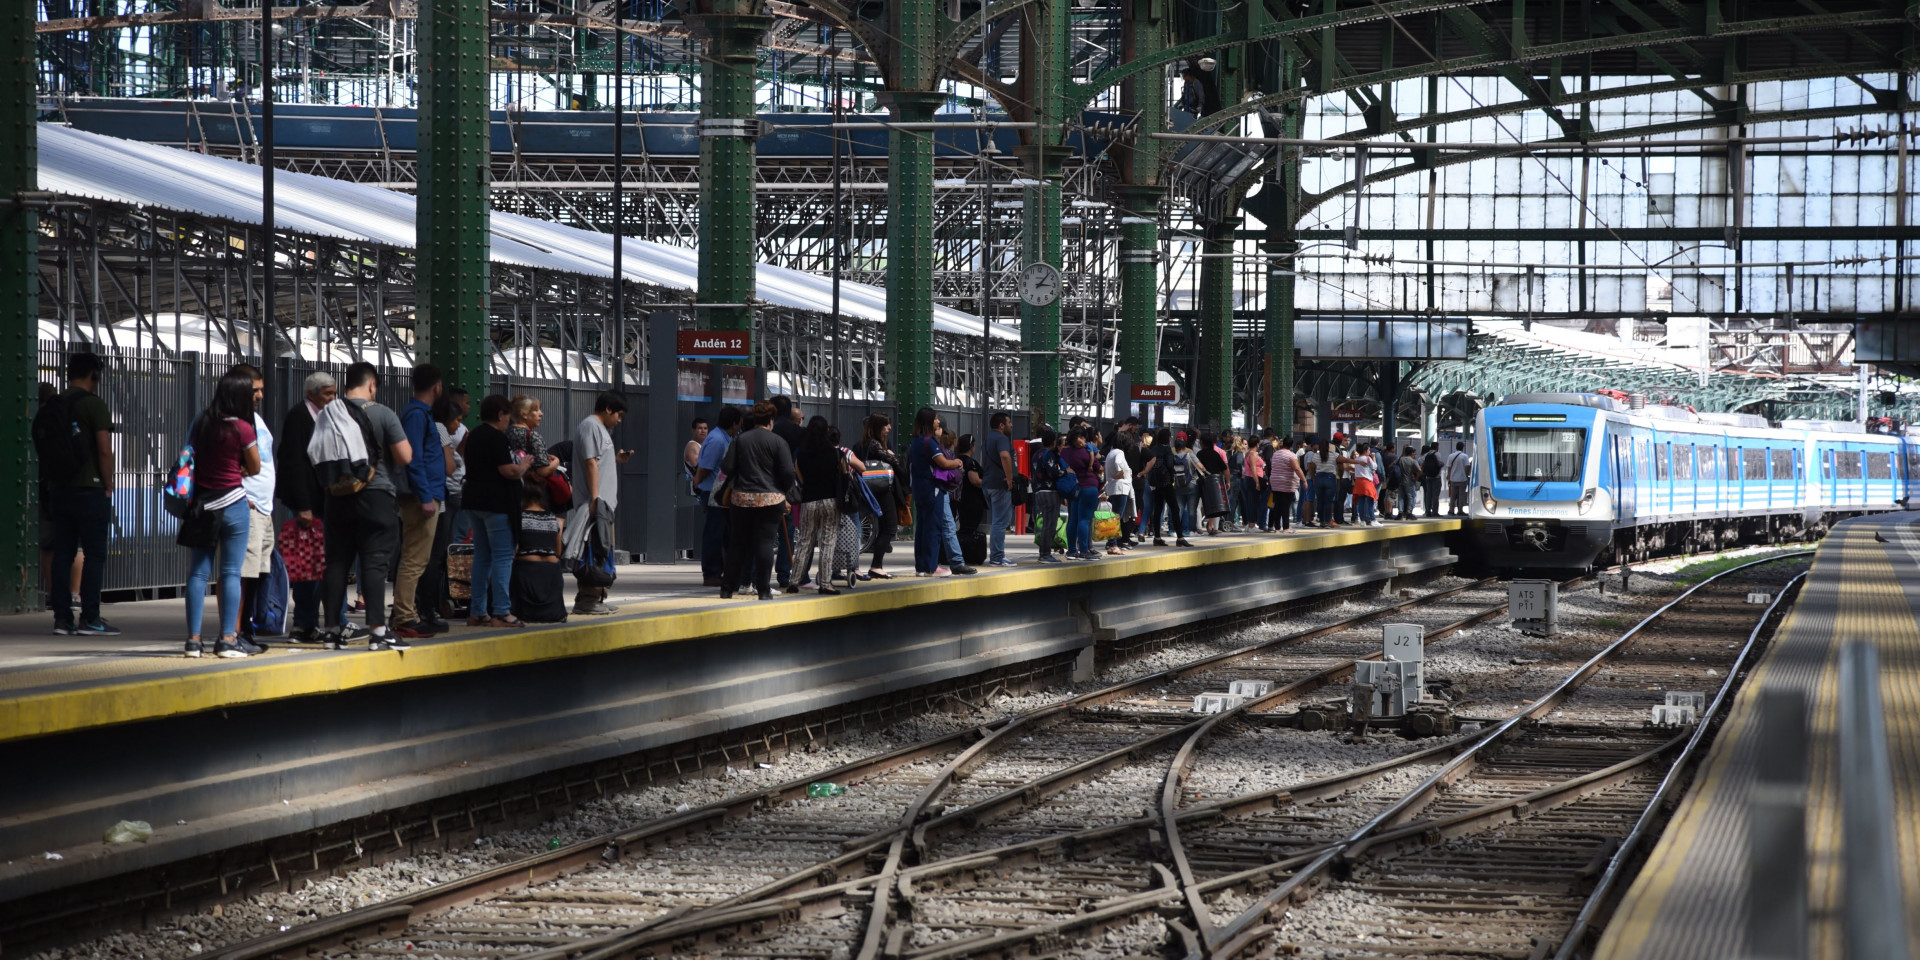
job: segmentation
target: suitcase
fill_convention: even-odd
[[[1227,513],[1221,482],[1221,478],[1217,475],[1209,474],[1201,479],[1199,486],[1201,506],[1201,515],[1207,518],[1223,516]]]
[[[963,559],[969,566],[979,566],[984,564],[987,557],[988,539],[985,533],[977,530],[960,534],[959,539]]]
[[[857,581],[859,555],[863,540],[862,519],[866,514],[851,514],[841,513],[839,517],[837,537],[834,544],[831,577],[833,581],[843,581],[849,590]]]
[[[474,557],[474,545],[470,543],[458,543],[447,546],[447,568],[449,596],[456,599],[471,599],[471,580]]]

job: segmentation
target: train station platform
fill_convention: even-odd
[[[1846,945],[1846,858],[1843,854],[1839,652],[1842,644],[1858,637],[1876,646],[1894,804],[1892,821],[1866,827],[1896,852],[1910,955],[1920,957],[1920,512],[1864,516],[1838,524],[1820,546],[1798,598],[1739,695],[1699,774],[1601,938],[1594,956],[1600,960],[1697,960],[1715,958],[1804,956],[1816,960],[1879,955]],[[1749,829],[1769,817],[1759,800],[1778,803],[1777,780],[1782,764],[1805,772],[1805,861],[1771,843],[1759,845],[1770,864],[1758,867],[1749,853]],[[1780,944],[1753,944],[1749,931],[1757,901],[1778,903],[1788,880],[1770,866],[1798,862],[1806,864],[1805,953]],[[1791,738],[1780,738],[1761,705],[1780,691],[1800,691],[1807,706],[1804,764],[1793,764]]]
[[[179,600],[113,605],[106,613],[126,634],[112,639],[50,637],[44,615],[0,619],[0,763],[12,784],[0,794],[0,903],[47,889],[314,831],[394,809],[708,738],[736,762],[759,750],[774,723],[1001,671],[1090,672],[1101,649],[1307,597],[1439,571],[1455,562],[1447,543],[1459,522],[1441,519],[1337,530],[1199,538],[1196,548],[1147,548],[1093,562],[1035,565],[1031,538],[1009,543],[1016,568],[985,568],[974,577],[914,578],[907,544],[896,545],[891,581],[871,581],[839,596],[800,595],[722,600],[701,582],[697,564],[622,567],[611,598],[619,614],[516,630],[461,628],[402,652],[332,651],[284,643],[247,660],[187,659],[179,653],[184,621]],[[151,842],[107,847],[102,832],[123,818],[155,826]],[[620,773],[613,784],[651,777],[650,768]]]

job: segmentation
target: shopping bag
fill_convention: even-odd
[[[295,520],[286,520],[279,528],[278,545],[285,562],[289,582],[313,582],[323,580],[325,571],[325,542],[323,525],[317,519],[304,528]]]
[[[1104,541],[1116,539],[1120,536],[1120,521],[1116,513],[1105,509],[1094,512],[1092,523],[1091,540],[1096,541]]]

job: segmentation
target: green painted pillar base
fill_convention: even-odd
[[[1127,187],[1120,193],[1126,209],[1121,218],[1120,276],[1120,366],[1134,385],[1151,385],[1158,381],[1157,341],[1159,253],[1159,225],[1157,214],[1164,187]]]
[[[12,451],[31,451],[30,422],[37,405],[37,215],[29,208],[9,203],[0,207],[0,318],[0,354],[13,359],[0,370],[0,443]],[[0,64],[13,79],[0,84],[0,101],[5,103],[0,118],[0,196],[8,198],[37,189],[37,140],[35,90],[35,4],[13,2],[0,11]],[[34,482],[15,482],[10,520],[0,524],[0,610],[17,613],[38,608],[40,578]]]
[[[1200,425],[1220,429],[1231,425],[1234,393],[1233,363],[1234,259],[1234,223],[1209,230],[1204,243],[1199,285],[1200,341],[1195,416]]]
[[[896,442],[903,444],[911,439],[911,420],[921,407],[932,405],[934,397],[931,355],[933,348],[933,258],[934,254],[933,177],[933,139],[923,131],[893,130],[889,136],[888,204],[886,273],[887,313],[884,347],[887,393],[896,410]],[[879,97],[895,123],[926,123],[946,96],[922,91],[884,91]]]
[[[1265,422],[1282,435],[1292,432],[1294,419],[1295,348],[1294,344],[1296,261],[1293,255],[1298,249],[1297,240],[1271,241],[1265,246],[1269,255],[1265,320],[1266,361]]]
[[[755,143],[759,132],[755,108],[755,80],[759,59],[759,45],[772,21],[769,17],[728,13],[696,16],[697,29],[708,38],[708,55],[702,66],[702,101],[699,125],[701,190],[699,200],[698,326],[702,329],[753,330],[754,310],[748,305],[756,293]],[[751,345],[756,363],[762,346],[755,337]]]
[[[419,76],[416,315],[416,356],[440,366],[445,380],[478,396],[488,392],[491,352],[489,313],[490,118],[488,108],[488,63],[489,9],[487,0],[436,0],[422,9],[417,28]]]

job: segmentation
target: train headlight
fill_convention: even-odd
[[[1497,509],[1497,502],[1493,497],[1490,488],[1483,486],[1478,489],[1480,499],[1485,510],[1491,513]]]
[[[1578,504],[1578,512],[1582,515],[1586,515],[1591,509],[1596,501],[1598,492],[1597,488],[1587,488]]]

